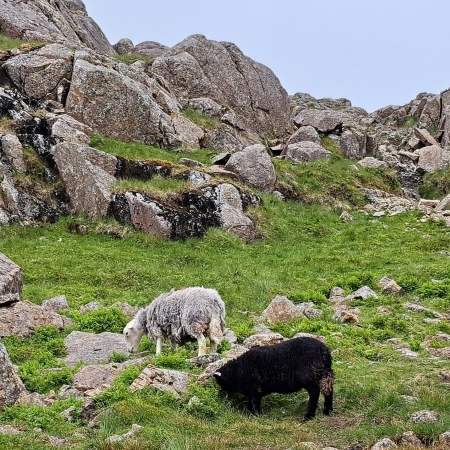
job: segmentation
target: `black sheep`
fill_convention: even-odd
[[[333,408],[333,393],[334,373],[331,367],[332,363],[331,353],[327,346],[315,338],[305,337],[299,337],[272,346],[254,347],[235,359],[228,362],[213,375],[220,387],[226,391],[236,392],[248,396],[248,408],[251,413],[258,415],[261,411],[261,401],[262,397],[271,393],[292,393],[304,389],[309,393],[309,400],[305,420],[314,419],[320,394],[324,394],[324,406],[323,413],[329,415]]]

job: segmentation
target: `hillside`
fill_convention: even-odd
[[[0,348],[0,448],[24,449],[72,448],[77,449],[343,449],[424,448],[446,449],[450,444],[449,386],[450,372],[450,209],[449,90],[438,94],[421,93],[407,105],[386,107],[369,114],[346,99],[316,99],[302,92],[289,97],[272,70],[244,55],[236,45],[193,34],[170,49],[151,41],[135,45],[126,38],[111,46],[79,0],[0,1]],[[304,391],[289,395],[273,394],[263,398],[263,416],[248,416],[243,396],[226,396],[210,376],[218,365],[252,347],[289,339],[301,332],[323,340],[331,350],[336,377],[334,413],[302,423],[308,397]],[[226,304],[227,334],[216,355],[200,360],[193,342],[172,353],[167,342],[161,355],[154,358],[155,346],[144,337],[137,355],[127,353],[121,331],[137,311],[163,292],[192,286],[216,288]]]

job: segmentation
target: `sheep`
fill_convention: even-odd
[[[125,327],[123,331],[128,351],[135,352],[143,335],[147,333],[150,340],[156,342],[156,355],[160,355],[163,339],[170,339],[173,351],[177,349],[179,344],[197,340],[198,344],[198,357],[206,354],[206,335],[210,340],[210,353],[216,352],[225,331],[225,305],[217,291],[213,289],[208,289],[201,287],[189,287],[175,291],[173,288],[170,292],[162,294],[151,302],[146,308],[139,310],[135,316]]]
[[[290,393],[298,391],[303,388],[309,393],[309,400],[304,420],[309,420],[315,417],[320,393],[324,394],[324,406],[323,413],[329,415],[333,408],[333,395],[334,373],[331,367],[332,363],[331,353],[327,346],[315,338],[307,337],[298,337],[271,346],[257,347],[252,348],[235,359],[229,361],[212,375],[223,390],[243,394],[248,397],[248,410],[253,414],[261,414],[261,400],[263,396],[273,393]]]

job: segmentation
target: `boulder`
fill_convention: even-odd
[[[8,307],[4,307],[0,308],[0,337],[9,336],[17,336],[21,338],[27,337],[31,335],[35,329],[47,325],[51,325],[55,326],[61,330],[67,326],[72,325],[72,320],[53,311],[44,308],[40,306],[27,301],[20,301]]]
[[[154,41],[145,41],[138,44],[132,49],[132,53],[134,53],[149,57],[153,57],[155,58],[163,55],[169,48],[169,47]]]
[[[285,296],[277,295],[271,302],[266,309],[262,312],[261,317],[262,320],[267,320],[268,323],[287,322],[295,318],[300,318],[305,317],[302,310],[296,306],[293,302],[286,297]]]
[[[21,300],[21,296],[23,284],[23,273],[21,268],[3,254],[0,252],[0,306]]]
[[[438,211],[450,210],[450,194],[443,199],[435,206],[435,210]]]
[[[254,144],[256,145],[249,146],[238,152],[232,154],[225,166],[225,169],[235,173],[241,178],[244,183],[257,188],[263,191],[269,191],[273,189],[276,179],[275,170],[271,159],[264,146],[260,144]]]
[[[35,51],[17,56],[9,59],[4,65],[8,75],[18,89],[24,94],[31,99],[38,100],[55,100],[61,103],[67,92],[72,74],[72,69],[74,52],[65,46],[57,44],[51,44]]]
[[[433,172],[438,170],[445,169],[450,166],[450,151],[443,149],[436,145],[431,145],[420,149],[415,151],[419,156],[419,160],[417,164],[417,169],[420,169],[425,172]]]
[[[376,168],[380,168],[387,169],[388,165],[385,161],[381,161],[373,157],[366,157],[361,160],[357,163],[363,167]]]
[[[64,295],[61,295],[44,301],[41,306],[44,309],[53,311],[58,312],[62,310],[66,310],[70,309],[68,304],[67,299]]]
[[[16,135],[7,134],[0,137],[0,160],[5,159],[5,162],[10,165],[14,172],[18,172],[25,173],[27,169],[24,160],[22,148],[22,145]]]
[[[65,344],[67,355],[63,360],[68,366],[72,367],[81,362],[87,364],[102,363],[106,363],[114,353],[118,353],[127,355],[128,353],[125,340],[123,335],[115,333],[105,332],[98,334],[76,331],[69,333],[65,340]]]
[[[1,340],[0,341],[0,411],[5,407],[10,406],[16,403],[22,395],[26,394],[26,390],[22,382],[14,369],[9,357],[6,349]]]
[[[117,43],[113,45],[113,47],[118,54],[121,55],[126,55],[132,53],[134,49],[134,45],[131,39],[125,38],[121,39],[117,42]]]
[[[59,116],[53,124],[51,130],[52,136],[59,140],[70,143],[89,145],[93,131],[90,127],[76,120],[68,115],[64,114]]]
[[[133,393],[146,387],[153,387],[153,388],[174,394],[177,398],[181,398],[182,394],[186,393],[190,383],[196,378],[193,375],[173,370],[157,368],[149,364],[134,381],[130,386],[130,389]]]
[[[283,152],[285,159],[294,163],[301,162],[312,162],[322,158],[329,158],[332,156],[331,152],[327,151],[320,145],[316,143],[307,141],[303,141],[295,144],[290,144]]]
[[[65,0],[61,1],[47,0],[20,1],[12,0],[1,0],[0,5],[0,28],[3,34],[29,41],[60,42],[77,47],[84,45],[100,53],[107,54],[115,54],[114,50],[99,27],[93,19],[88,16],[84,3],[80,0]]]
[[[161,76],[169,83],[171,89],[182,103],[186,104],[190,99],[203,97],[210,98],[220,105],[226,106],[232,110],[235,116],[233,120],[223,119],[238,129],[266,134],[285,135],[291,128],[289,120],[289,97],[277,78],[270,69],[254,61],[242,53],[237,46],[231,43],[208,40],[205,36],[199,34],[190,36],[164,53],[161,57],[156,58],[152,65],[152,72]]]
[[[284,337],[278,333],[266,333],[262,334],[258,334],[250,336],[244,340],[243,345],[244,347],[249,348],[261,346],[273,345],[284,341]]]
[[[220,203],[217,208],[217,214],[219,218],[221,228],[226,230],[231,234],[239,237],[246,242],[250,242],[254,240],[256,235],[256,228],[253,222],[240,210],[226,203]]]
[[[74,212],[86,214],[89,218],[94,219],[106,216],[107,211],[112,197],[111,189],[113,184],[116,180],[114,176],[117,164],[117,159],[113,156],[81,144],[71,143],[59,143],[53,149],[53,157],[61,177],[64,183]]]
[[[308,125],[306,126],[302,126],[298,128],[295,132],[289,139],[287,142],[288,145],[297,143],[305,141],[313,142],[319,144],[321,141],[318,132],[312,126]]]

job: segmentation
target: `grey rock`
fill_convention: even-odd
[[[369,287],[367,286],[363,286],[363,287],[354,292],[352,295],[355,299],[362,299],[364,300],[369,298],[370,297],[378,298],[377,294]]]
[[[112,198],[111,187],[116,180],[114,176],[116,171],[117,159],[113,156],[84,145],[69,143],[56,144],[53,150],[53,157],[57,166],[61,177],[64,183],[71,202],[71,206],[74,212],[86,214],[89,218],[94,219],[106,216],[107,211]]]
[[[357,163],[363,167],[378,168],[382,168],[387,169],[389,165],[385,162],[372,157],[366,157],[361,160]]]
[[[285,341],[282,335],[278,333],[268,333],[266,334],[259,334],[250,336],[244,340],[243,345],[244,347],[249,348],[260,346],[275,345],[273,344],[279,343]]]
[[[23,273],[22,269],[5,255],[0,252],[0,306],[21,300],[21,296],[23,285]]]
[[[55,312],[34,304],[27,301],[20,301],[9,306],[0,308],[0,337],[9,336],[17,336],[21,338],[28,337],[33,333],[34,329],[46,325],[51,325],[55,326],[61,330],[68,326],[72,325],[72,320]]]
[[[125,38],[121,38],[117,43],[113,45],[113,47],[118,54],[121,55],[126,55],[132,53],[134,49],[134,45],[131,39]]]
[[[395,449],[399,447],[395,444],[395,442],[388,438],[384,438],[382,439],[372,446],[370,450],[384,450]]]
[[[128,354],[124,337],[120,334],[107,332],[97,334],[75,331],[69,334],[65,340],[65,344],[67,355],[63,360],[68,366],[72,367],[81,362],[88,364],[108,362],[109,358],[115,353]]]
[[[52,126],[52,136],[60,140],[71,143],[75,143],[87,145],[90,143],[90,138],[94,131],[88,126],[76,120],[68,115],[64,114],[59,116]]]
[[[158,57],[163,55],[170,48],[155,41],[145,41],[138,44],[133,48],[132,53],[140,54],[141,55],[151,57]]]
[[[450,163],[450,151],[443,149],[436,145],[433,145],[425,147],[415,151],[419,156],[419,160],[417,164],[417,169],[420,169],[426,172],[432,172],[443,169],[449,167]]]
[[[61,311],[62,310],[66,310],[70,309],[68,304],[67,299],[64,295],[61,295],[56,297],[46,300],[42,303],[42,308],[46,310],[51,310],[57,312]]]
[[[23,155],[22,146],[16,135],[7,134],[0,137],[0,161],[2,158],[2,152],[7,163],[12,167],[13,171],[18,172],[25,173],[27,169],[24,160]]]
[[[445,211],[450,210],[450,194],[449,194],[436,205],[435,210],[438,211]]]
[[[305,141],[313,142],[319,144],[321,140],[317,131],[313,127],[308,125],[309,126],[302,126],[298,128],[292,136],[291,136],[287,142],[288,145],[297,143]]]
[[[249,146],[238,152],[232,154],[225,166],[225,169],[235,173],[242,179],[244,183],[257,188],[263,191],[270,191],[274,186],[276,179],[275,169],[269,156],[264,146],[260,144],[254,144],[256,145]]]
[[[261,320],[266,320],[268,323],[287,322],[295,318],[300,318],[304,317],[303,309],[297,306],[290,300],[286,296],[277,295],[270,303],[267,307],[262,313],[260,317]]]
[[[411,415],[411,420],[415,423],[435,423],[439,422],[440,418],[439,414],[437,412],[433,411],[426,410],[422,410],[416,412]]]
[[[295,144],[289,144],[283,152],[286,160],[296,163],[297,162],[310,162],[315,161],[322,158],[329,158],[332,156],[331,152],[327,151],[320,145],[316,143],[307,141],[303,141]]]
[[[10,406],[16,403],[20,397],[26,393],[26,390],[22,382],[16,373],[9,358],[7,351],[1,340],[0,341],[0,410],[7,406]]]

